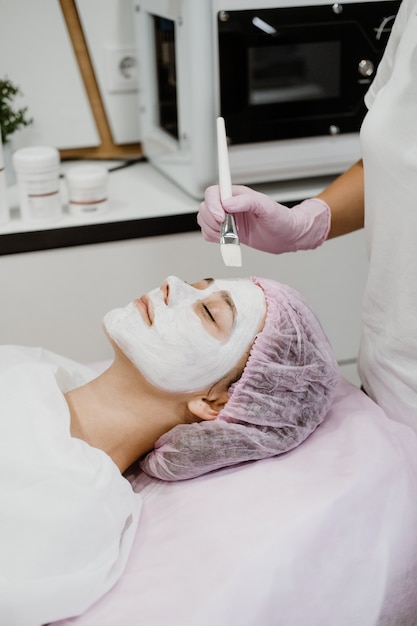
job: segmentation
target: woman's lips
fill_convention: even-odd
[[[152,325],[153,321],[153,317],[152,306],[149,297],[145,295],[135,300],[135,304],[145,322],[150,326]]]

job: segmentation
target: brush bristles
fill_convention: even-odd
[[[242,259],[239,239],[238,237],[236,225],[233,215],[226,213],[225,220],[221,225],[220,234],[220,245],[222,257],[226,266],[242,267]]]
[[[241,252],[240,245],[235,243],[221,243],[220,246],[221,254],[224,262],[226,266],[233,267],[242,267],[242,257]]]

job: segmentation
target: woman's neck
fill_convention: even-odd
[[[182,403],[163,392],[159,392],[143,382],[136,372],[115,362],[109,369],[92,381],[65,394],[71,417],[71,435],[82,440],[108,454],[119,468],[122,473],[136,460],[154,447],[156,439],[176,425],[187,421]]]

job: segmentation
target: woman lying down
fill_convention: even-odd
[[[115,584],[125,568],[140,515],[141,497],[121,474],[139,458],[142,471],[164,480],[188,479],[225,466],[281,454],[301,444],[323,420],[332,401],[339,373],[331,348],[314,313],[300,295],[288,287],[268,279],[206,280],[190,285],[172,276],[159,288],[104,317],[104,329],[115,351],[112,365],[95,379],[87,367],[85,379],[72,362],[42,350],[7,346],[0,350],[0,518],[1,522],[0,591],[0,623],[9,626],[36,626],[82,613]]]

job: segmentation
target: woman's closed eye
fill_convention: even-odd
[[[224,341],[228,339],[233,329],[235,311],[233,303],[228,295],[223,292],[217,292],[208,298],[199,301],[196,306],[195,311],[200,315],[203,326],[207,332],[220,341]]]
[[[202,306],[205,314],[208,319],[215,324],[217,324],[216,320],[212,313],[211,313],[210,309],[206,304],[202,303]]]

